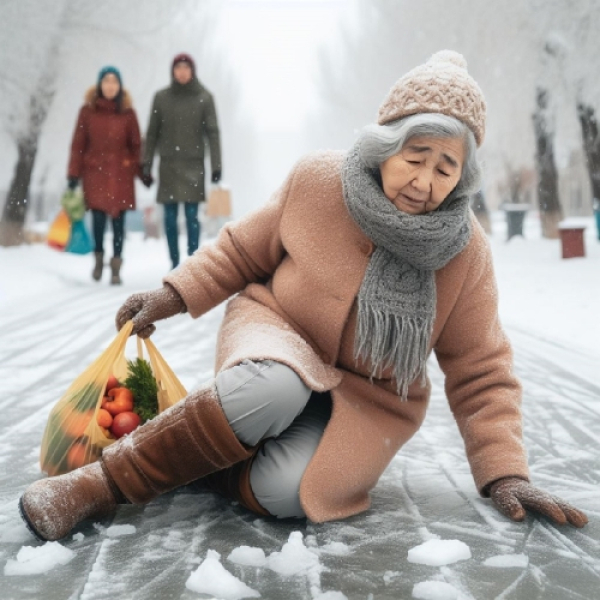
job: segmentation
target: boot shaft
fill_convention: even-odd
[[[213,383],[191,394],[169,409],[136,429],[129,435],[106,448],[102,456],[103,465],[118,488],[129,501],[136,504],[146,503],[159,495],[250,458],[252,451],[241,444],[233,432],[222,409]]]
[[[118,285],[122,283],[120,276],[120,271],[122,264],[122,259],[119,257],[113,257],[110,262],[111,274],[111,284]]]
[[[104,252],[95,252],[94,255],[95,260],[95,264],[94,268],[92,272],[92,277],[95,281],[99,281],[101,279],[104,265],[103,261],[104,257]]]

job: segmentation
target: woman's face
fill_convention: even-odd
[[[184,85],[190,82],[192,78],[193,74],[192,69],[188,62],[184,61],[181,61],[176,63],[173,69],[173,74],[176,81],[181,84]]]
[[[436,209],[452,191],[460,180],[465,156],[464,142],[462,138],[412,137],[400,152],[384,161],[380,166],[384,194],[399,210],[411,214],[422,214]]]
[[[120,84],[118,78],[112,73],[108,73],[102,78],[101,83],[101,89],[103,97],[109,100],[113,100],[118,94],[120,90]]]

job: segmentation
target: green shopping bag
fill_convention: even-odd
[[[61,205],[69,217],[72,222],[81,221],[85,214],[86,207],[82,191],[79,188],[75,190],[67,189],[61,199]]]

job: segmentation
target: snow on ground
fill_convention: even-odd
[[[0,249],[0,415],[0,571],[3,600],[42,598],[53,600],[244,598],[332,600],[420,598],[432,600],[496,598],[532,600],[595,599],[600,583],[600,444],[597,433],[600,429],[597,307],[600,296],[600,249],[592,219],[587,219],[586,258],[561,260],[559,240],[541,240],[535,213],[526,220],[525,237],[506,242],[503,214],[494,214],[491,243],[498,280],[501,317],[515,348],[515,368],[524,385],[525,438],[534,482],[587,510],[591,523],[581,531],[553,525],[544,519],[528,517],[522,525],[509,522],[475,492],[459,435],[443,396],[443,376],[432,360],[433,395],[425,425],[393,461],[373,493],[373,509],[345,521],[318,525],[296,520],[281,521],[255,517],[236,505],[190,486],[164,496],[144,507],[122,506],[113,518],[83,525],[59,544],[44,544],[33,539],[18,517],[17,500],[25,487],[41,476],[37,462],[41,437],[49,410],[69,384],[114,337],[114,313],[129,294],[158,287],[169,266],[165,241],[128,234],[121,288],[90,281],[91,257],[62,254],[40,245]],[[195,322],[184,314],[159,325],[153,340],[188,390],[211,377],[216,334],[223,310],[222,305]],[[427,544],[426,559],[412,562],[408,557]]]

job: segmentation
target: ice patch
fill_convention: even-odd
[[[123,536],[128,535],[134,534],[136,531],[136,527],[132,525],[114,525],[107,528],[104,532],[105,535],[111,538],[115,538]]]
[[[428,581],[415,584],[412,591],[412,597],[421,600],[458,600],[458,590],[449,584],[444,582],[432,581]]]
[[[9,559],[4,568],[4,576],[23,575],[28,575],[46,573],[58,565],[65,565],[71,561],[75,556],[75,552],[66,548],[57,542],[48,542],[43,545],[38,547],[24,546],[19,550],[16,559]]]
[[[343,556],[350,555],[351,551],[348,545],[342,542],[330,542],[319,548],[320,552],[339,556]]]
[[[220,562],[220,554],[213,550],[209,549],[205,559],[196,570],[192,572],[186,583],[186,588],[197,593],[213,595],[221,600],[240,600],[246,598],[253,598],[260,597],[260,593],[249,587],[225,569]]]
[[[432,566],[441,566],[472,558],[469,546],[458,540],[446,540],[432,539],[418,546],[411,548],[408,552],[408,562],[422,564]]]
[[[75,534],[72,537],[73,540],[79,542],[83,540],[85,536],[84,535],[83,533],[79,532]]]
[[[346,595],[339,591],[330,591],[319,594],[313,596],[313,600],[348,600]]]
[[[236,548],[228,555],[227,560],[234,563],[245,566],[260,567],[265,567],[267,560],[265,554],[262,548],[246,546],[241,546]]]
[[[508,568],[525,568],[528,566],[529,562],[528,556],[524,554],[509,554],[505,555],[498,555],[491,557],[484,561],[483,565],[491,567]]]

